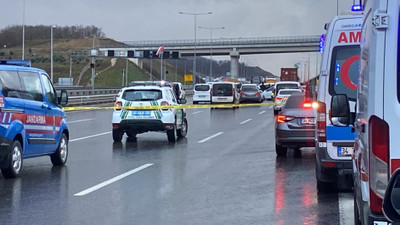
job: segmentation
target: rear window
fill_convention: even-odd
[[[213,87],[213,91],[212,91],[213,96],[231,96],[233,95],[232,91],[233,87],[232,84],[214,84]]]
[[[122,98],[123,99],[129,101],[153,101],[158,100],[162,98],[162,94],[161,90],[127,90],[123,93]]]
[[[329,84],[329,95],[342,94],[346,94],[350,100],[355,101],[357,93],[357,83],[359,67],[359,61],[360,49],[359,45],[355,45],[351,46],[338,46],[333,49],[330,73]]]
[[[7,97],[22,98],[22,88],[18,74],[16,71],[0,71],[0,89],[1,89],[4,96]]]
[[[280,89],[296,89],[300,87],[296,84],[292,83],[284,83],[282,84],[277,84],[276,87],[276,93],[278,93]]]
[[[258,88],[255,86],[242,86],[242,91],[258,91]]]
[[[196,85],[195,87],[195,91],[209,91],[210,88],[209,85]]]
[[[280,93],[278,94],[283,95],[291,95],[291,94],[300,92],[301,91],[289,90],[282,90],[278,92]]]
[[[284,107],[287,109],[289,109],[302,108],[302,104],[303,104],[305,97],[304,99],[304,94],[299,94],[301,95],[296,94],[295,95],[291,95],[287,100]]]

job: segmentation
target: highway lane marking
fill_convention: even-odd
[[[202,112],[204,111],[195,111],[197,112],[193,112],[192,115],[197,114]]]
[[[198,141],[198,143],[203,143],[216,137],[223,134],[225,132],[219,132],[209,137],[202,140]]]
[[[262,112],[258,113],[260,115],[265,113],[267,111],[260,111]]]
[[[353,193],[339,193],[338,196],[339,213],[340,217],[340,223],[341,225],[352,224],[354,220]]]
[[[124,178],[142,170],[146,168],[154,165],[155,164],[147,163],[149,164],[145,164],[132,170],[124,173],[108,180],[89,188],[78,193],[73,196],[84,196],[97,190],[120,180]]]
[[[269,106],[269,109],[272,109],[273,107],[274,106]]]
[[[88,121],[94,120],[97,118],[92,118],[90,119],[84,119],[72,121],[69,121],[67,122],[68,124],[73,123],[83,122]]]
[[[69,142],[73,142],[86,139],[100,136],[108,134],[109,134],[113,133],[110,131],[108,132],[101,133],[99,134],[91,135],[79,138],[69,140]]]
[[[253,119],[248,119],[240,123],[242,125],[251,121]]]

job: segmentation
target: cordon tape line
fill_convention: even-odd
[[[134,106],[122,107],[114,106],[104,107],[98,106],[100,107],[92,106],[88,107],[84,106],[68,107],[63,107],[64,111],[88,110],[103,109],[115,109],[136,110],[141,110],[139,109],[148,110],[169,109],[182,109],[209,108],[222,108],[243,107],[265,106],[279,105],[283,105],[284,104],[274,103],[255,103],[251,104],[205,104],[187,105],[181,104],[183,105],[179,105],[157,106]]]

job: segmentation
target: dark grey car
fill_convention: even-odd
[[[302,147],[315,147],[315,133],[316,113],[312,106],[312,100],[306,100],[303,92],[298,93],[293,93],[288,99],[285,104],[282,108],[281,112],[276,116],[275,129],[275,135],[276,153],[278,156],[287,155],[287,149],[290,148],[294,149],[297,151]]]

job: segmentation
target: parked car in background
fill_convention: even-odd
[[[256,84],[244,84],[241,86],[239,102],[241,103],[248,102],[255,102],[260,103],[263,101],[263,97],[260,90],[257,86]]]
[[[186,93],[184,89],[183,90],[183,85],[179,82],[173,82],[173,89],[177,98],[180,99],[185,99],[186,97]]]
[[[196,104],[204,102],[211,102],[211,89],[210,84],[196,84],[194,87],[193,92],[194,90],[193,97],[193,104]]]
[[[287,149],[291,148],[297,151],[302,147],[315,147],[315,133],[316,113],[313,107],[313,103],[311,100],[307,100],[303,92],[294,92],[287,100],[280,113],[277,115],[275,125],[275,139],[276,153],[279,157],[287,154]]]
[[[220,104],[224,103],[233,104],[238,104],[239,102],[240,95],[239,94],[239,87],[237,83],[229,82],[216,82],[211,84],[211,92],[212,96],[211,100],[212,104]]]
[[[270,86],[270,87],[263,91],[262,94],[266,100],[272,101],[273,99],[272,92],[273,94],[274,86]]]
[[[274,111],[274,115],[277,115],[278,113],[281,109],[290,95],[297,92],[301,92],[301,90],[299,89],[281,89],[275,97],[274,102],[277,104],[273,106]]]
[[[299,82],[293,81],[279,81],[274,84],[274,97],[276,97],[279,91],[279,90],[284,89],[300,89],[301,87]]]

